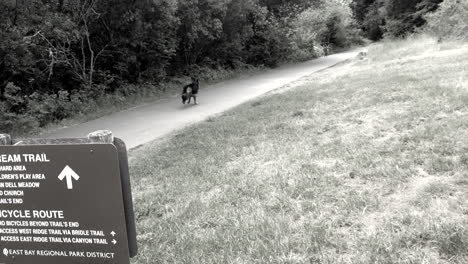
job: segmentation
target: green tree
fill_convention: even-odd
[[[177,16],[180,20],[181,24],[178,31],[179,44],[178,49],[179,56],[177,61],[187,66],[203,62],[204,57],[208,54],[214,43],[217,43],[223,36],[223,22],[227,9],[227,5],[230,1],[226,0],[222,1],[214,0],[190,0],[179,2],[179,7],[177,12]]]
[[[390,37],[403,37],[408,34],[412,33],[426,23],[424,15],[437,9],[442,0],[353,0],[351,4],[354,16],[368,38],[374,40],[378,40],[382,38],[384,34]]]
[[[431,13],[427,13],[424,18],[428,21],[427,25],[426,30],[431,33],[438,37],[440,41],[446,39],[464,40],[468,40],[468,23],[465,21],[468,21],[468,2],[464,1],[456,0],[446,0],[440,4],[440,8],[436,11]]]

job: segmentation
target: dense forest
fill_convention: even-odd
[[[402,37],[417,30],[426,24],[430,13],[432,18],[429,24],[433,32],[437,32],[441,20],[448,20],[446,13],[452,12],[454,8],[466,9],[466,5],[456,0],[446,0],[439,13],[431,13],[439,8],[440,0],[229,0],[28,0],[0,0],[0,128],[4,132],[29,130],[90,110],[89,105],[95,105],[98,99],[110,94],[125,98],[137,92],[142,83],[160,84],[174,77],[200,75],[205,71],[228,70],[238,70],[247,67],[273,67],[284,62],[301,61],[325,55],[336,49],[363,43],[364,39],[379,40],[383,38]]]

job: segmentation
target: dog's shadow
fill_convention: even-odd
[[[180,110],[187,110],[192,108],[198,106],[198,104],[182,104],[177,108]]]

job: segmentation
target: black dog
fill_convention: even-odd
[[[191,98],[194,98],[194,104],[197,104],[196,99],[196,95],[198,94],[199,86],[199,80],[197,79],[193,79],[192,77],[192,83],[187,85],[183,87],[182,96],[182,103],[185,104],[188,99],[188,104],[190,104],[191,100]]]

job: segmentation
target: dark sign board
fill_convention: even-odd
[[[126,222],[119,165],[119,158],[116,147],[110,144],[90,144],[86,145],[41,145],[19,146],[0,146],[0,264],[129,264],[129,253]]]

